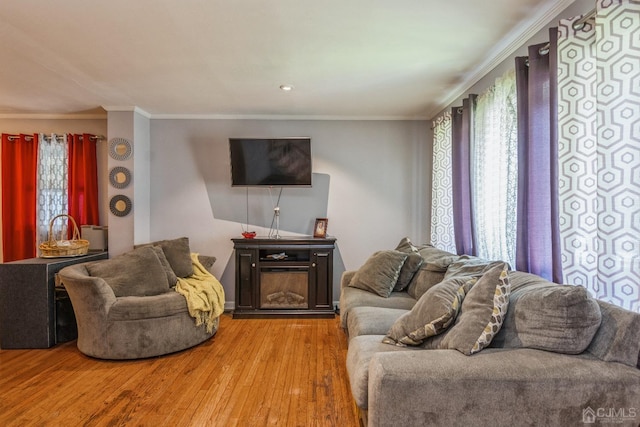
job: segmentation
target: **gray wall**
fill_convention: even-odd
[[[216,256],[215,272],[225,288],[228,305],[234,300],[234,264],[231,238],[240,236],[249,210],[249,228],[261,235],[268,234],[279,189],[252,188],[244,189],[230,186],[228,137],[272,137],[305,136],[312,137],[313,188],[300,189],[284,188],[280,205],[280,235],[311,234],[315,217],[328,217],[328,234],[337,237],[334,282],[334,300],[339,297],[339,278],[344,269],[356,269],[376,250],[393,248],[403,236],[407,236],[420,243],[428,234],[430,204],[428,194],[430,174],[430,123],[426,121],[345,121],[273,120],[183,120],[153,119],[151,123],[151,240],[189,236],[193,251]]]

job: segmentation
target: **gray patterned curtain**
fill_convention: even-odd
[[[431,234],[431,244],[443,250],[454,253],[456,252],[453,222],[452,179],[451,127],[452,117],[450,112],[445,112],[434,120],[432,187]]]
[[[640,313],[640,135],[640,69],[637,65],[640,61],[640,26],[637,19],[640,14],[640,2],[629,0],[598,0],[595,21],[589,21],[583,29],[574,29],[573,24],[578,18],[560,21],[558,38],[559,150],[560,226],[564,282],[585,286],[598,298]]]

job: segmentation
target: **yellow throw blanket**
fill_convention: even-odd
[[[211,333],[218,324],[219,316],[223,313],[225,300],[224,289],[218,280],[210,273],[206,269],[198,260],[198,254],[192,252],[191,256],[194,272],[194,274],[186,278],[178,278],[175,288],[176,291],[185,297],[190,315],[195,318],[196,326],[205,324],[207,332]]]

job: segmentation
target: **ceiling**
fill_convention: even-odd
[[[538,0],[398,0],[116,0],[104,1],[68,0],[3,0],[0,5],[0,115],[78,114],[137,107],[152,117],[216,116],[231,117],[386,118],[431,118],[526,40],[573,1]],[[295,86],[289,93],[278,89],[282,83]]]

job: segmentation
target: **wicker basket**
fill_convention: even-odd
[[[70,257],[86,255],[88,252],[89,244],[89,240],[80,239],[80,235],[79,230],[75,221],[70,215],[62,214],[54,217],[50,222],[49,226],[48,241],[40,244],[39,248],[41,252],[41,257],[45,258],[66,257]],[[53,225],[55,220],[66,216],[71,222],[74,228],[72,238],[71,240],[55,240],[53,233]]]

